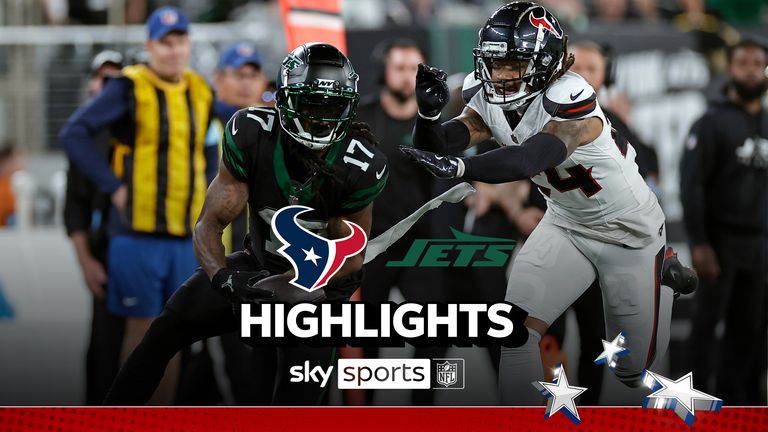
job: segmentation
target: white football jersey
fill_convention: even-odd
[[[522,115],[515,111],[504,111],[498,105],[490,104],[483,98],[481,82],[471,72],[464,81],[463,96],[467,105],[478,113],[490,129],[496,141],[504,145],[518,145],[539,132],[550,121],[567,121],[597,116],[603,123],[602,133],[592,142],[578,148],[561,164],[538,174],[532,178],[546,198],[549,212],[554,216],[557,225],[597,239],[632,247],[644,247],[659,236],[664,222],[664,215],[655,196],[640,175],[635,160],[636,152],[626,141],[616,142],[610,125],[597,101],[595,91],[580,75],[568,71],[543,93],[534,98]]]

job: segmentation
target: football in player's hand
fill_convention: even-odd
[[[295,286],[289,283],[291,277],[284,274],[279,274],[262,279],[255,285],[261,290],[272,292],[274,296],[264,301],[273,302],[283,302],[291,304],[306,302],[319,303],[326,299],[325,291],[322,288],[311,291],[307,291],[301,288]]]

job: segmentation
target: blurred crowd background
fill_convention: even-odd
[[[47,156],[60,161],[56,138],[60,127],[81,101],[92,57],[102,49],[111,48],[125,53],[129,62],[140,54],[145,35],[142,24],[151,10],[164,5],[178,6],[194,23],[192,68],[209,78],[213,75],[220,48],[229,41],[250,40],[258,47],[264,61],[264,73],[272,78],[286,49],[277,1],[204,1],[90,0],[76,1],[56,0],[36,1],[4,0],[0,4],[0,141],[32,158],[46,157],[40,169],[32,159],[29,170],[50,174],[60,166],[47,160]],[[548,0],[541,2],[557,15],[573,40],[588,39],[607,45],[611,55],[614,84],[601,98],[634,127],[639,135],[655,147],[660,159],[662,202],[669,218],[678,219],[681,211],[677,194],[677,160],[681,140],[695,117],[703,111],[706,98],[718,95],[725,65],[724,46],[739,39],[741,33],[759,35],[767,33],[768,2],[761,0]],[[503,2],[495,0],[342,0],[342,14],[348,34],[349,54],[361,76],[361,94],[376,92],[376,81],[371,73],[376,67],[370,52],[377,42],[392,36],[406,36],[426,46],[431,62],[452,74],[464,74],[472,69],[471,49],[476,43],[476,28]],[[55,223],[55,187],[50,178],[33,177],[45,183],[34,198],[33,223],[40,225]]]
[[[147,34],[143,24],[154,9],[168,5],[179,7],[191,20],[192,68],[211,81],[223,46],[236,41],[250,41],[261,54],[263,74],[272,80],[287,49],[277,1],[218,0],[149,1],[145,0],[0,0],[0,289],[5,286],[5,301],[0,301],[0,319],[16,320],[12,331],[0,321],[0,342],[16,347],[16,355],[33,357],[41,344],[68,345],[58,362],[80,362],[85,343],[85,317],[74,318],[61,310],[78,310],[87,315],[87,302],[77,264],[61,223],[65,196],[67,160],[56,139],[60,128],[87,96],[93,57],[106,48],[124,53],[127,63],[142,62],[142,47]],[[708,101],[721,96],[726,66],[725,47],[746,36],[768,39],[768,0],[541,0],[559,19],[572,41],[589,40],[601,44],[609,60],[610,83],[600,94],[601,104],[615,112],[658,156],[658,175],[652,183],[667,216],[669,241],[679,249],[682,261],[689,263],[680,196],[680,160],[691,125],[706,111]],[[364,97],[378,94],[382,64],[374,48],[383,40],[406,37],[423,47],[430,63],[449,72],[449,85],[456,90],[473,67],[471,50],[477,44],[477,30],[491,12],[506,2],[496,0],[342,0],[342,15],[347,34],[348,54],[361,78],[359,87]],[[688,361],[683,347],[691,328],[689,299],[676,302],[670,349],[679,365],[673,369],[682,371]],[[78,399],[66,392],[52,393],[42,384],[23,389],[24,396],[3,394],[0,403],[78,403]],[[15,364],[9,349],[0,351],[0,369],[11,370]],[[81,376],[67,373],[62,389],[82,380]],[[66,328],[81,328],[83,337],[73,343]],[[266,89],[261,100],[271,102],[274,89]],[[9,386],[17,378],[5,373]],[[494,380],[478,378],[492,387]],[[52,330],[50,322],[64,323]],[[37,267],[41,261],[54,264]]]

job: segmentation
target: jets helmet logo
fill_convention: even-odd
[[[314,210],[309,207],[298,205],[293,205],[283,208],[276,212],[271,221],[272,230],[283,245],[277,251],[290,261],[295,271],[295,277],[289,282],[294,286],[310,291],[324,287],[333,276],[340,270],[347,258],[358,254],[366,247],[367,237],[363,229],[358,225],[348,221],[344,221],[351,230],[351,234],[344,238],[331,240],[322,237],[306,229],[299,224],[296,219],[299,215]]]
[[[529,16],[529,20],[532,25],[540,29],[543,29],[553,34],[556,38],[561,39],[562,37],[562,32],[559,23],[553,17],[551,22],[547,16],[547,12],[543,11],[542,17],[535,17],[532,12]]]

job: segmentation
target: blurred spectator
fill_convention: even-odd
[[[580,41],[571,44],[570,49],[575,56],[576,60],[571,70],[581,75],[595,90],[599,94],[603,88],[612,85],[613,73],[610,63],[610,56],[606,48],[589,41]],[[615,140],[619,141],[623,139],[630,143],[637,153],[635,160],[638,166],[641,175],[651,187],[654,192],[658,191],[659,174],[658,159],[654,148],[646,144],[631,129],[620,115],[610,108],[611,102],[602,105],[603,111],[616,132]]]
[[[207,181],[213,177],[218,167],[218,147],[204,145],[212,104],[212,91],[202,77],[188,68],[191,48],[188,19],[175,8],[160,8],[147,20],[149,63],[125,67],[120,77],[109,81],[101,92],[72,115],[60,133],[60,142],[73,162],[102,192],[110,195],[111,201],[107,304],[111,313],[127,317],[122,356],[124,360],[139,343],[155,316],[159,314],[168,299],[197,266],[191,235],[204,199]],[[174,362],[157,392],[158,400],[167,404],[173,401],[178,362]],[[108,128],[114,140],[112,166],[100,154],[94,140],[99,133]]]
[[[719,397],[733,405],[762,405],[760,394],[761,373],[765,371],[766,335],[766,277],[768,273],[768,143],[768,115],[760,104],[768,85],[765,72],[768,61],[768,52],[765,46],[753,40],[744,40],[728,50],[728,82],[725,88],[726,100],[714,104],[692,127],[681,163],[681,194],[684,212],[684,221],[691,247],[693,264],[700,277],[700,286],[694,298],[695,306],[689,341],[689,351],[694,362],[693,369],[701,390]],[[725,325],[721,349],[713,349],[713,342],[716,338],[715,328],[722,319]],[[733,354],[738,354],[737,363],[733,363]]]
[[[23,169],[24,163],[23,159],[21,155],[12,144],[7,143],[0,151],[0,227],[9,225],[15,212],[15,199],[11,181],[11,178],[14,173]]]
[[[569,27],[582,31],[585,30],[588,24],[587,10],[583,1],[581,0],[542,0],[538,2],[546,7],[556,15],[561,22],[567,23]]]
[[[95,185],[82,174],[71,161],[67,175],[67,187],[64,210],[64,222],[68,235],[72,241],[85,283],[92,296],[92,309],[90,335],[86,358],[86,405],[98,405],[103,400],[119,368],[124,326],[124,319],[107,311],[105,290],[107,282],[107,253],[108,245],[107,232],[109,209],[109,196],[98,191]],[[106,50],[97,54],[92,61],[89,80],[87,84],[87,98],[94,97],[102,91],[105,81],[119,75],[123,60],[122,56],[118,51]],[[104,131],[94,140],[105,158],[108,158],[110,144],[108,131]]]
[[[706,0],[706,6],[721,15],[723,19],[733,25],[744,26],[756,26],[766,23],[766,8],[768,5],[768,0]]]
[[[409,161],[399,150],[399,146],[412,146],[411,133],[418,109],[415,96],[415,83],[418,64],[426,61],[425,53],[415,42],[405,39],[382,42],[373,53],[379,70],[379,83],[382,87],[378,95],[360,103],[357,112],[357,120],[367,122],[379,141],[379,148],[387,156],[388,184],[374,203],[375,208],[370,237],[375,237],[410,214],[431,198],[433,179],[429,173]],[[365,277],[361,288],[362,300],[373,303],[384,303],[388,301],[391,289],[397,286],[407,301],[423,302],[442,300],[441,291],[431,288],[439,285],[440,271],[435,268],[386,267],[387,262],[402,260],[415,239],[431,237],[428,218],[423,218],[405,235],[386,251],[365,266]],[[443,348],[416,347],[415,358],[438,358],[446,352]],[[432,405],[434,392],[428,390],[413,392],[413,403],[419,405]],[[378,355],[378,350],[372,347],[365,350],[366,357],[375,359]]]
[[[658,17],[659,7],[657,0],[591,0],[588,4],[589,15],[602,22],[612,22],[616,23],[631,20],[643,19],[644,20],[654,20]]]
[[[180,10],[194,22],[219,22],[232,19],[231,15],[232,11],[241,6],[245,5],[254,0],[144,0],[127,0],[126,11],[126,23],[142,23],[147,17],[147,11],[151,11],[161,7],[170,6],[178,8]]]

